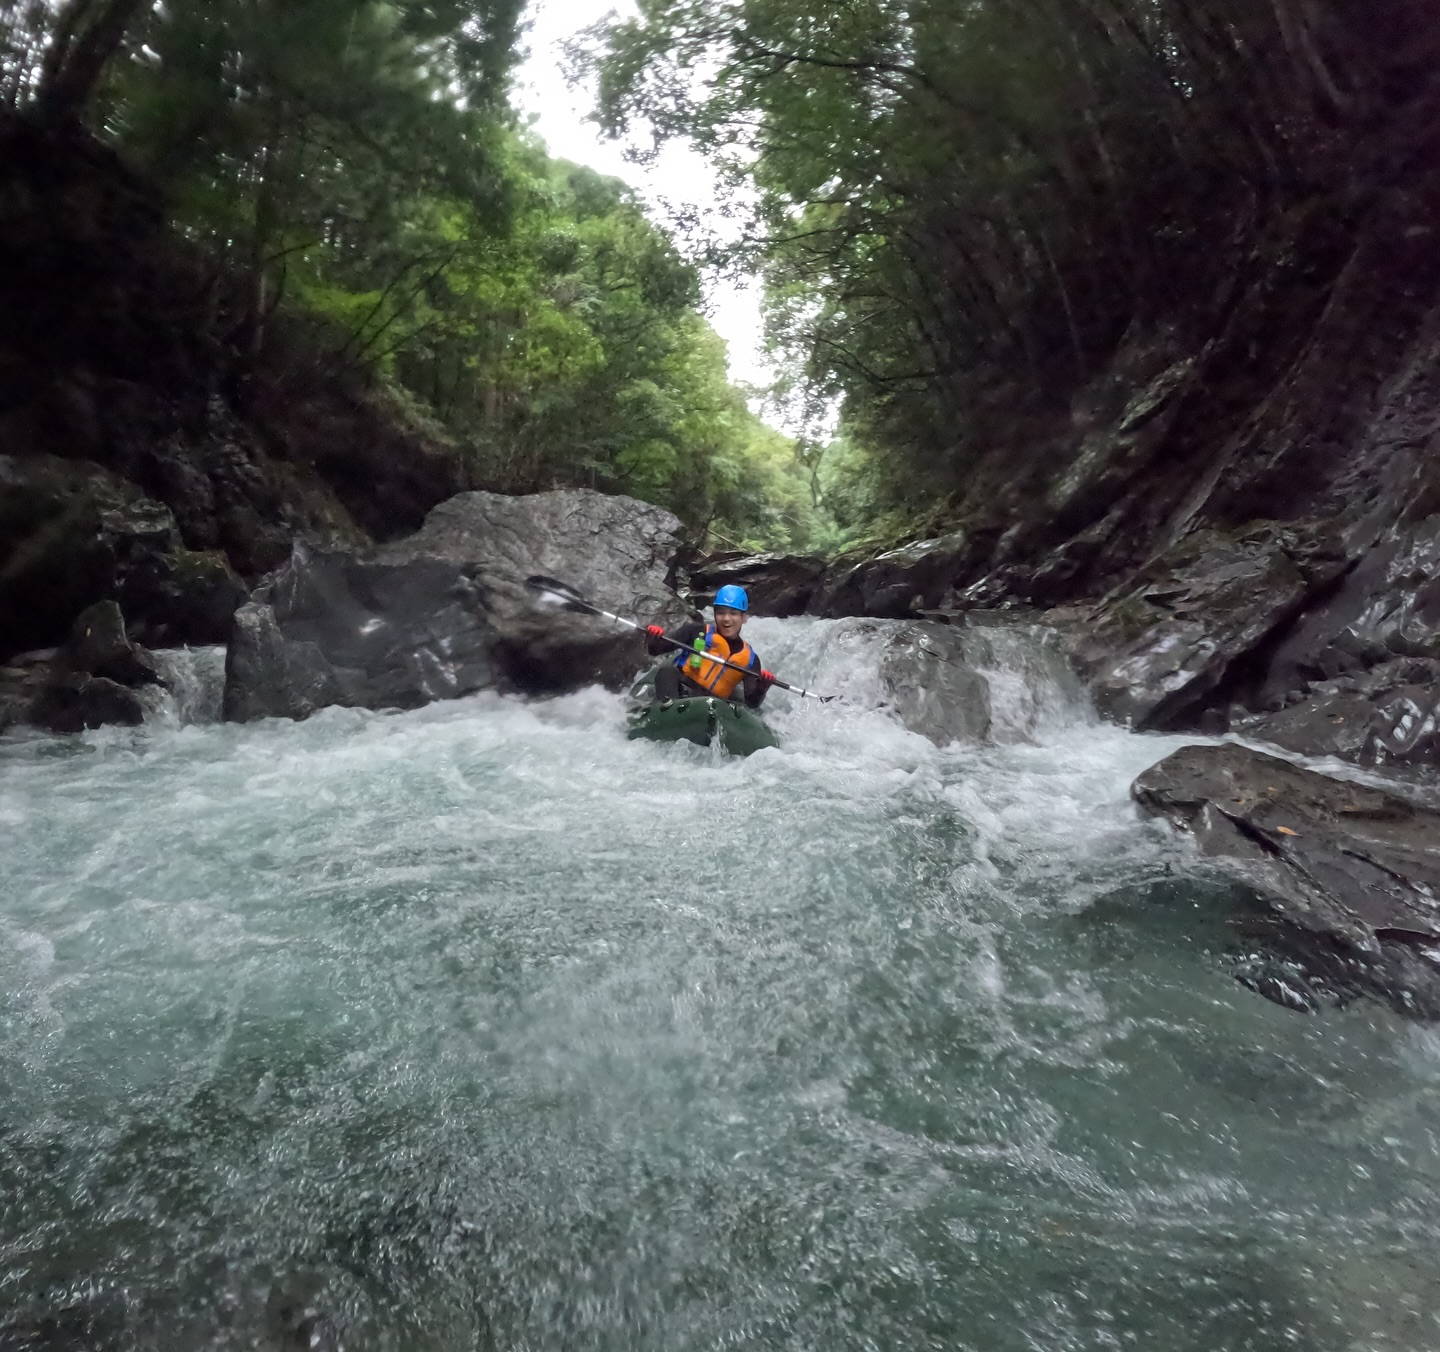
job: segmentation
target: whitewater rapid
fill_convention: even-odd
[[[1128,800],[1132,778],[1189,738],[1139,737],[1097,722],[1042,633],[1000,625],[974,649],[992,695],[993,742],[938,749],[892,717],[878,676],[884,622],[757,620],[747,631],[771,669],[847,700],[826,707],[773,693],[766,711],[782,745],[739,761],[699,748],[626,741],[621,699],[596,689],[545,702],[479,696],[399,715],[330,709],[303,723],[217,724],[218,653],[172,656],[179,696],[158,700],[146,728],[0,740],[0,1347],[657,1349],[1291,1350],[1440,1347],[1432,1276],[1440,1253],[1440,1042],[1368,1004],[1307,1018],[1267,1003],[1233,981],[1231,916],[1252,903]]]

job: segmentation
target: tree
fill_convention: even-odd
[[[701,316],[699,274],[620,182],[551,159],[517,127],[505,100],[521,0],[166,0],[165,5],[71,0],[59,9],[31,8],[6,46],[8,88],[38,117],[80,112],[159,184],[179,232],[211,263],[225,341],[240,374],[294,359],[289,337],[303,331],[312,362],[389,381],[441,422],[461,448],[474,484],[517,492],[575,483],[632,493],[671,507],[698,532],[719,524],[736,533],[787,539],[804,532],[767,495],[788,501],[796,484],[788,442],[762,426],[727,379],[723,345]]]
[[[842,397],[849,431],[903,460],[910,473],[894,476],[922,497],[956,483],[1022,407],[1053,413],[1110,355],[1131,323],[1159,309],[1199,311],[1215,296],[1217,274],[1194,264],[1218,246],[1243,251],[1245,235],[1327,181],[1344,190],[1336,135],[1373,136],[1376,156],[1386,154],[1375,97],[1392,97],[1399,111],[1418,84],[1435,32],[1413,0],[1392,0],[1367,8],[1297,0],[841,0],[641,0],[637,16],[600,27],[580,55],[600,77],[602,121],[615,135],[689,136],[729,178],[758,191],[751,241],[765,260],[773,330],[822,403]]]

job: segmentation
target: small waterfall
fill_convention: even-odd
[[[1000,615],[987,616],[963,626],[961,642],[966,661],[988,682],[991,712],[991,740],[1001,744],[1044,740],[1078,723],[1090,724],[1097,721],[1091,701],[1063,648],[1056,631],[1043,625],[1016,621]]]
[[[151,687],[142,694],[146,705],[147,722],[174,727],[218,722],[221,718],[225,673],[226,647],[220,645],[153,650],[153,655],[164,683],[162,687]]]

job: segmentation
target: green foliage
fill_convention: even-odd
[[[307,318],[335,363],[367,365],[421,404],[464,449],[475,485],[520,492],[577,484],[633,494],[672,508],[693,530],[800,548],[827,528],[785,438],[761,424],[728,380],[723,345],[701,316],[699,276],[620,182],[550,158],[516,126],[504,99],[522,0],[167,0],[135,21],[92,109],[106,132],[163,185],[179,228],[211,254],[228,298],[241,282],[233,342],[243,357],[260,360],[277,306]],[[33,4],[0,54],[14,102],[36,84],[54,11]]]
[[[1333,170],[1336,128],[1358,136],[1375,123],[1374,91],[1401,91],[1419,75],[1435,40],[1414,0],[1383,0],[1373,8],[1276,0],[874,0],[640,0],[637,15],[597,29],[583,58],[601,78],[601,118],[614,133],[692,137],[733,182],[752,187],[775,338],[807,378],[813,407],[843,401],[846,432],[871,450],[852,486],[832,478],[829,493],[839,516],[929,500],[955,486],[986,453],[1004,453],[1018,410],[1053,411],[1108,357],[1130,324],[1156,311],[1197,313],[1214,304],[1221,268],[1210,263],[1218,243],[1233,258],[1249,230]]]

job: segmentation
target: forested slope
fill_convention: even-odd
[[[178,0],[163,6],[124,0],[69,0],[7,8],[0,39],[0,466],[0,645],[9,653],[56,642],[85,601],[111,595],[149,642],[223,638],[239,584],[281,562],[294,539],[384,540],[416,529],[428,508],[465,487],[523,492],[570,484],[624,492],[673,508],[694,532],[803,543],[814,509],[785,438],[760,424],[727,377],[723,345],[702,316],[698,274],[621,183],[549,158],[509,107],[508,82],[518,51],[519,0],[377,3],[373,0]]]
[[[1402,370],[1425,323],[1440,262],[1435,241],[1440,29],[1421,0],[1355,6],[1328,0],[1018,0],[816,3],[811,0],[657,0],[595,37],[590,58],[602,76],[607,122],[618,133],[649,125],[693,136],[758,195],[752,245],[772,284],[774,328],[809,374],[811,399],[841,401],[843,433],[829,477],[832,505],[852,522],[894,536],[907,526],[964,530],[967,546],[950,579],[989,598],[1049,602],[1096,593],[1196,526],[1331,513],[1325,492],[1353,501],[1351,482],[1375,391]],[[699,66],[716,72],[705,86],[677,77]]]

